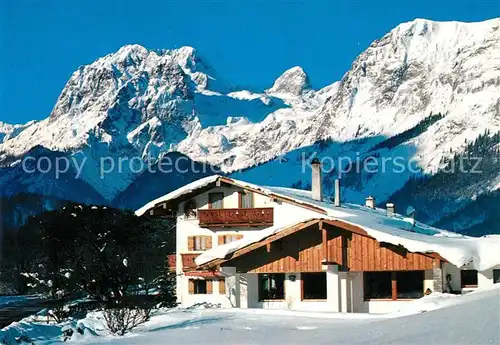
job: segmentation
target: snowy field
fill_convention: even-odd
[[[445,345],[500,344],[500,284],[493,288],[460,296],[435,294],[413,302],[409,302],[406,310],[396,314],[380,315],[320,313],[260,310],[250,309],[200,309],[164,311],[153,317],[151,321],[137,328],[131,333],[123,337],[116,337],[108,334],[104,327],[99,313],[93,313],[81,322],[86,328],[84,336],[76,334],[69,342],[83,344],[106,344],[110,345],[125,344],[218,344],[368,344],[441,344]],[[16,336],[21,332],[28,335],[38,344],[51,344],[62,343],[60,336],[60,326],[36,324],[28,320],[12,325],[0,331],[0,339]]]

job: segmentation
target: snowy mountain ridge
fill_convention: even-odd
[[[132,183],[137,173],[129,169],[100,176],[100,157],[107,156],[117,160],[124,156],[156,159],[167,152],[178,151],[197,161],[221,167],[227,173],[266,163],[299,148],[312,145],[320,140],[330,139],[339,144],[330,154],[338,154],[347,150],[342,144],[351,141],[365,139],[356,149],[361,153],[366,152],[377,143],[413,127],[432,113],[442,112],[445,116],[423,133],[383,154],[414,158],[423,171],[432,173],[439,167],[443,157],[464,149],[465,142],[473,140],[488,128],[493,132],[500,130],[500,69],[500,18],[476,23],[440,22],[419,19],[400,25],[372,44],[358,56],[342,79],[320,90],[313,90],[307,74],[299,67],[294,67],[283,73],[270,88],[262,92],[232,89],[191,46],[172,50],[150,50],[138,45],[129,45],[88,65],[79,67],[69,79],[49,117],[45,120],[14,126],[0,123],[0,166],[9,167],[38,144],[55,151],[66,152],[79,162],[87,161],[81,178],[110,201]],[[390,183],[391,177],[379,174],[367,182],[369,190],[384,185],[381,197],[389,195],[403,186],[410,175],[405,175],[395,184]]]

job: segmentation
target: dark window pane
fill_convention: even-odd
[[[209,193],[209,203],[211,208],[214,209],[222,209],[223,207],[223,202],[224,194],[222,193]]]
[[[494,269],[493,272],[493,280],[494,284],[499,283],[500,283],[500,269]]]
[[[414,299],[423,297],[423,291],[424,275],[425,275],[424,271],[405,271],[401,272],[396,272],[397,290],[397,299]]]
[[[392,285],[391,272],[364,272],[364,299],[392,299]]]
[[[207,284],[206,280],[202,280],[199,279],[195,280],[194,281],[194,294],[206,294],[207,292]]]
[[[327,297],[326,272],[321,272],[319,273],[302,273],[301,275],[303,290],[303,300],[312,299],[326,299]]]
[[[284,284],[285,274],[259,274],[259,300],[279,300],[284,299]]]
[[[464,287],[477,287],[478,283],[478,274],[477,270],[461,270],[461,286]]]

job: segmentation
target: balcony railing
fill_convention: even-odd
[[[269,226],[273,225],[273,208],[236,208],[234,209],[203,209],[198,210],[198,215],[200,226],[224,227],[229,226]]]

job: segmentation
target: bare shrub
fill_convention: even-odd
[[[123,335],[127,333],[135,327],[149,320],[151,313],[151,309],[139,309],[123,307],[124,308],[112,308],[104,310],[104,316],[106,323],[107,327],[111,332],[119,335]]]

